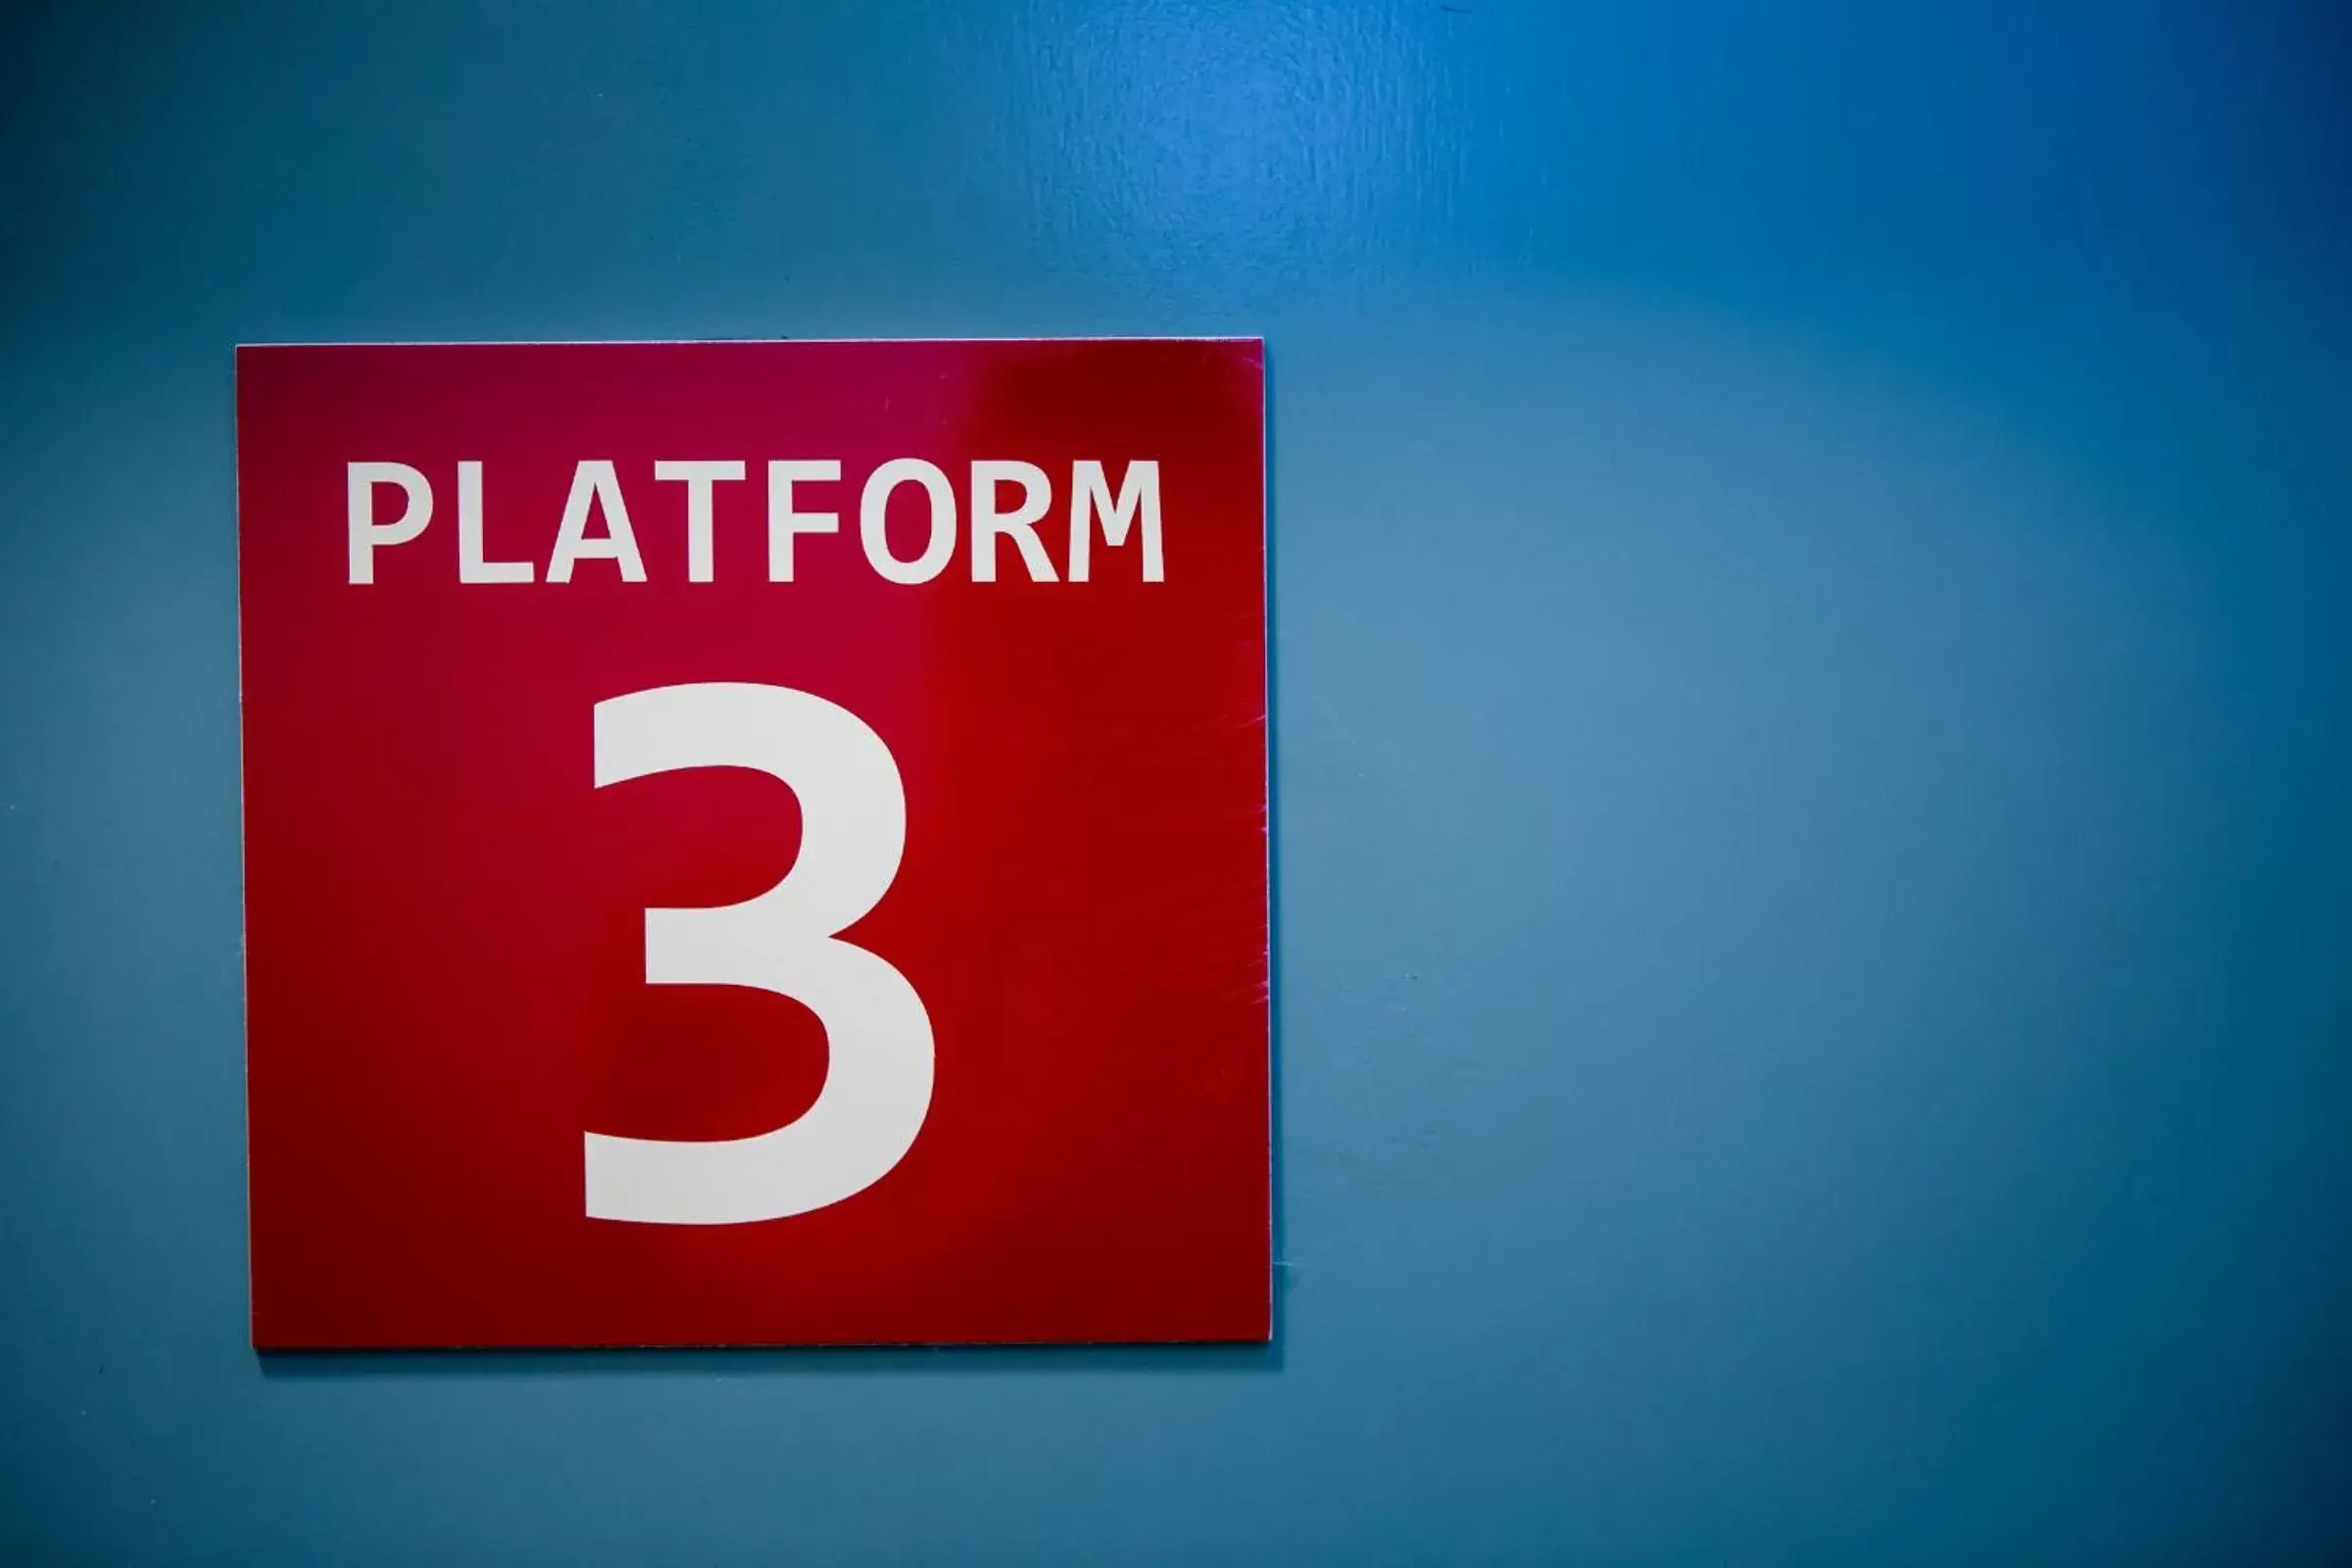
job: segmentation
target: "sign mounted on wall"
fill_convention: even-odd
[[[1270,1331],[1262,345],[1251,339],[957,342],[289,346],[239,351],[238,426],[254,1343],[273,1348],[1259,1341]]]

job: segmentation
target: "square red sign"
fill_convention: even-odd
[[[254,1341],[263,1348],[1263,1340],[1270,1315],[1262,349],[1255,340],[256,347],[238,354],[238,415]]]

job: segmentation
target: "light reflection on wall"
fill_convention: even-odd
[[[1369,7],[1250,8],[1144,1],[1076,23],[1034,57],[1057,89],[1031,97],[1019,131],[1040,177],[1033,191],[1038,225],[1056,251],[1111,251],[1085,259],[1155,265],[1201,261],[1266,267],[1305,250],[1325,256],[1370,245],[1417,177],[1411,164],[1429,107],[1430,71],[1415,68],[1416,41],[1389,13]]]

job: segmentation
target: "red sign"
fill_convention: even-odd
[[[238,396],[254,1343],[264,1348],[1263,1340],[1270,1330],[1262,350],[1255,340],[269,347],[239,352]]]

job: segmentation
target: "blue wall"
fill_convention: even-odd
[[[1581,7],[1462,0],[1458,5],[763,7],[7,7],[0,71],[0,1556],[142,1561],[1437,1559],[2280,1561],[2352,1556],[2352,21],[2328,4]],[[257,1359],[246,1348],[230,344],[241,339],[1087,333],[1265,332],[1273,387],[1282,1317],[1275,1350]]]

